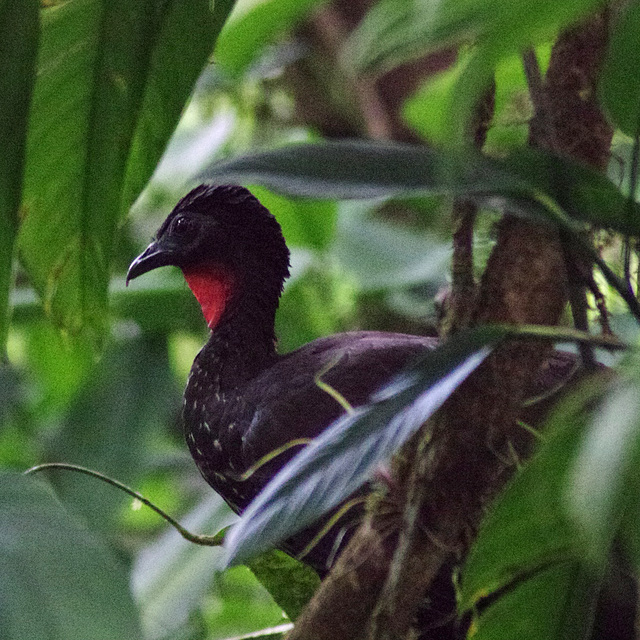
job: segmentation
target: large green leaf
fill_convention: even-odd
[[[369,478],[377,465],[386,461],[442,404],[449,396],[484,359],[498,340],[506,335],[505,329],[485,327],[456,338],[431,352],[412,368],[399,375],[373,397],[371,404],[358,408],[336,421],[282,469],[245,511],[239,524],[232,528],[225,540],[229,553],[229,563],[238,563],[271,547],[315,521],[363,485]]]
[[[536,149],[520,149],[501,159],[488,158],[472,150],[448,151],[407,144],[346,141],[320,144],[301,144],[222,161],[211,165],[199,178],[216,182],[232,181],[260,183],[278,192],[320,198],[358,198],[362,199],[409,194],[443,194],[473,196],[491,201],[497,196],[515,205],[523,205],[525,215],[535,215],[571,230],[575,226],[565,215],[630,234],[640,234],[640,207],[635,203],[630,216],[629,205],[616,186],[600,173],[578,163]]]
[[[233,75],[241,74],[274,38],[292,28],[308,14],[315,7],[326,2],[325,0],[241,0],[231,15],[216,44],[215,59],[223,70]]]
[[[517,477],[492,507],[481,528],[477,540],[468,557],[463,573],[460,605],[463,610],[472,608],[481,599],[554,562],[576,559],[585,557],[583,542],[576,535],[576,531],[567,512],[564,496],[572,465],[580,446],[589,405],[603,396],[607,385],[595,378],[577,391],[554,415],[544,432],[550,434],[550,440],[543,445],[539,453]],[[592,468],[590,473],[599,473]]]
[[[629,135],[634,136],[640,135],[640,71],[636,62],[637,53],[640,48],[640,2],[633,0],[622,9],[622,15],[612,31],[611,39],[599,86],[602,103],[614,125]]]
[[[39,31],[39,2],[35,0],[0,0],[0,147],[3,155],[0,164],[0,359],[4,358],[5,343],[7,334],[9,293],[11,288],[14,247],[18,229],[18,213],[21,197],[26,139],[26,127],[31,96],[34,83]]]
[[[589,637],[594,618],[595,603],[599,588],[598,580],[577,561],[555,564],[542,570],[513,588],[503,595],[473,622],[473,636],[474,640],[554,640],[582,640]]]
[[[165,19],[151,57],[147,83],[128,162],[126,180],[121,206],[122,214],[127,211],[152,175],[185,107],[195,82],[209,57],[216,40],[237,0],[177,0],[172,0],[167,6]],[[213,13],[208,12],[213,3]]]
[[[49,440],[46,455],[48,460],[74,463],[97,470],[126,483],[133,483],[145,469],[144,448],[149,433],[168,421],[171,410],[179,405],[179,394],[169,368],[166,341],[163,336],[146,336],[125,340],[111,348],[93,371],[63,418],[59,432]],[[110,529],[126,496],[112,487],[86,476],[62,471],[53,471],[51,477],[60,495],[70,507],[79,512],[96,528]]]
[[[180,112],[233,2],[217,2],[214,15],[207,0],[118,0],[110,3],[99,0],[72,0],[43,11],[43,29],[38,72],[29,125],[23,206],[26,212],[19,239],[20,256],[32,282],[55,321],[73,334],[86,328],[92,336],[100,338],[106,325],[107,288],[115,233],[119,219],[148,178],[177,121]]]
[[[129,591],[127,571],[105,544],[70,516],[53,495],[41,482],[16,474],[0,474],[0,599],[0,627],[5,640],[112,640],[116,638],[141,638],[137,612]]]
[[[586,558],[598,563],[608,553],[612,540],[620,525],[626,507],[638,503],[640,492],[640,483],[637,472],[640,461],[640,380],[638,358],[636,353],[634,376],[621,377],[616,386],[598,408],[591,419],[572,466],[567,494],[569,512],[573,517],[585,542]],[[636,522],[634,535],[638,536],[638,526]]]
[[[599,0],[540,0],[532,5],[516,0],[431,0],[427,2],[416,2],[412,0],[381,0],[370,11],[352,35],[345,48],[343,60],[357,71],[379,71],[432,51],[466,43],[479,43],[487,52],[491,49],[507,55],[547,40],[559,30],[599,7]]]

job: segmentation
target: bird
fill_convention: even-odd
[[[353,331],[321,337],[288,353],[278,353],[274,319],[290,268],[290,253],[276,218],[248,189],[235,185],[202,185],[191,190],[173,208],[146,249],[129,266],[126,283],[158,267],[178,267],[200,305],[211,335],[193,362],[183,397],[182,416],[187,445],[202,477],[240,515],[273,477],[304,446],[342,416],[349,406],[355,408],[366,404],[374,393],[405,368],[437,347],[439,338],[378,331]],[[324,578],[365,513],[361,501],[355,501],[357,506],[334,518],[339,509],[279,544],[281,549],[309,565]],[[456,594],[452,578],[456,561],[439,574],[429,595],[425,623],[434,638],[462,638],[455,622]],[[531,383],[529,397],[544,396],[548,402],[562,382],[569,380],[576,371],[576,357],[558,351]],[[532,421],[537,422],[544,413],[534,407]],[[367,484],[360,493],[364,496],[373,486]],[[346,404],[326,389],[336,390]]]
[[[199,185],[181,199],[162,224],[151,244],[130,264],[126,283],[153,269],[171,265],[181,269],[185,279],[199,303],[211,335],[193,362],[184,394],[182,412],[185,436],[190,452],[203,478],[240,515],[267,483],[310,439],[314,438],[345,413],[345,406],[318,384],[318,377],[343,397],[352,408],[366,404],[373,393],[414,360],[437,346],[437,338],[379,331],[353,331],[320,338],[286,354],[279,354],[275,334],[275,317],[290,265],[290,253],[276,218],[245,188],[234,185]],[[336,556],[338,537],[342,547],[348,538],[345,533],[360,516],[358,509],[341,520],[333,536],[326,534],[313,546],[328,518],[285,541],[281,547],[290,554],[300,557],[323,576]],[[281,452],[262,465],[275,452]]]

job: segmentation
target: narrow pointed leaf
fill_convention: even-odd
[[[226,540],[230,563],[238,563],[271,547],[313,522],[363,485],[371,476],[377,465],[386,461],[436,411],[467,376],[479,366],[497,342],[506,335],[506,330],[496,327],[484,327],[459,336],[430,353],[412,368],[401,374],[375,395],[371,403],[338,420],[295,457],[267,486],[248,508],[238,525],[232,528]]]
[[[616,186],[600,173],[580,164],[540,150],[520,149],[501,159],[488,158],[472,150],[462,152],[439,150],[418,145],[356,141],[344,141],[331,143],[295,145],[215,163],[200,175],[201,179],[216,182],[255,182],[289,195],[323,198],[363,199],[394,196],[405,194],[463,195],[501,204],[516,205],[527,214],[571,230],[580,225],[574,220],[581,220],[631,234],[640,234],[640,205],[634,204],[631,216],[628,204]]]
[[[0,0],[0,147],[2,154],[0,165],[0,361],[4,355],[9,316],[8,309],[9,295],[12,284],[12,270],[14,255],[14,247],[18,231],[18,211],[21,199],[29,106],[34,83],[39,30],[39,2],[35,0]]]

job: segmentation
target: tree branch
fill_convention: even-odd
[[[418,604],[446,562],[458,559],[470,546],[487,506],[511,475],[514,465],[513,450],[524,456],[532,445],[526,431],[516,426],[522,398],[550,352],[520,340],[498,350],[461,387],[437,415],[394,460],[395,477],[405,501],[404,527],[400,535],[389,532],[388,524],[374,507],[297,623],[289,640],[352,640],[358,638],[405,638]],[[499,225],[497,242],[482,279],[473,317],[475,324],[498,322],[555,325],[565,307],[567,298],[563,254],[555,231],[507,215]],[[545,108],[532,120],[530,144],[551,149],[580,159],[598,168],[606,166],[611,134],[595,102],[595,83],[606,40],[606,20],[600,16],[562,35],[553,50],[549,70],[543,86]]]

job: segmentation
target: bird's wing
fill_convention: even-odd
[[[251,464],[273,451],[293,441],[315,437],[346,412],[337,395],[354,407],[367,403],[371,395],[419,356],[434,348],[436,343],[435,339],[408,335],[371,332],[354,332],[317,340],[283,357],[268,370],[253,380],[244,397],[256,408],[252,422],[245,435],[245,451],[247,462]],[[295,449],[282,455],[287,458],[296,453]]]

